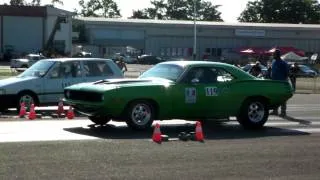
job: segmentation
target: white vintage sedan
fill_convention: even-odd
[[[64,97],[63,91],[65,87],[75,84],[85,82],[92,82],[104,79],[116,79],[123,78],[123,74],[116,64],[111,59],[87,58],[63,58],[59,59],[45,59],[38,61],[25,71],[18,76],[0,80],[0,102],[1,100],[0,109],[2,111],[8,108],[15,108],[19,109],[20,103],[24,101],[27,105],[34,103],[37,105],[46,105],[57,104],[60,98]]]

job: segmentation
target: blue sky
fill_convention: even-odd
[[[222,6],[218,9],[222,14],[222,19],[226,22],[237,22],[237,17],[239,17],[241,12],[245,9],[247,3],[253,0],[209,0],[215,5],[220,5]],[[121,11],[121,13],[124,19],[125,18],[131,16],[133,10],[142,9],[150,6],[150,0],[114,0],[118,5]],[[64,1],[64,5],[63,6],[57,5],[57,7],[63,9],[71,11],[73,11],[74,8],[78,8],[78,0],[62,0]],[[42,0],[42,4],[48,4],[52,1],[50,0]],[[7,3],[11,0],[0,0],[0,2],[2,5],[5,1]],[[30,1],[32,0],[28,0],[26,1]]]

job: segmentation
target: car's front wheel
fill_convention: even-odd
[[[258,129],[263,127],[267,120],[269,115],[269,110],[266,103],[263,99],[257,98],[252,98],[247,100],[242,104],[241,110],[238,116],[237,117],[238,122],[245,128],[252,129]]]
[[[104,116],[89,116],[88,118],[94,123],[100,125],[104,125],[108,123],[111,119],[111,118]]]
[[[37,98],[33,93],[27,92],[22,92],[24,93],[20,93],[19,96],[17,104],[17,110],[19,113],[21,104],[23,102],[25,103],[25,107],[29,108],[30,106],[31,108],[31,104],[37,105]]]
[[[135,101],[131,103],[130,104],[127,109],[126,114],[127,114],[127,118],[126,122],[129,127],[136,130],[144,130],[151,127],[152,124],[155,117],[155,110],[152,104],[147,101],[140,100],[142,101]]]

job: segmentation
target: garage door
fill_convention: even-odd
[[[24,17],[20,16],[14,17],[4,16],[3,19],[3,44],[4,46],[9,45],[14,47],[15,51],[20,52],[33,53],[37,52],[42,49],[43,39],[43,22],[42,18],[38,17]]]

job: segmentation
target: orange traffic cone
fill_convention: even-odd
[[[63,102],[60,98],[60,100],[58,104],[58,110],[57,111],[58,117],[62,117],[61,116],[64,112],[64,107]]]
[[[161,133],[160,129],[160,125],[157,123],[155,126],[152,138],[153,141],[157,143],[161,143],[162,141]]]
[[[19,117],[22,118],[26,115],[26,109],[25,104],[23,101],[20,105]]]
[[[30,111],[28,117],[29,120],[33,120],[36,119],[36,115],[35,108],[34,104],[31,104]]]
[[[204,138],[202,129],[201,122],[197,121],[196,124],[195,134],[196,132],[195,136],[196,135],[195,139],[196,137],[196,141],[204,141]]]
[[[72,106],[69,106],[69,109],[67,113],[67,118],[69,119],[73,119],[75,115],[74,116],[74,112]]]

